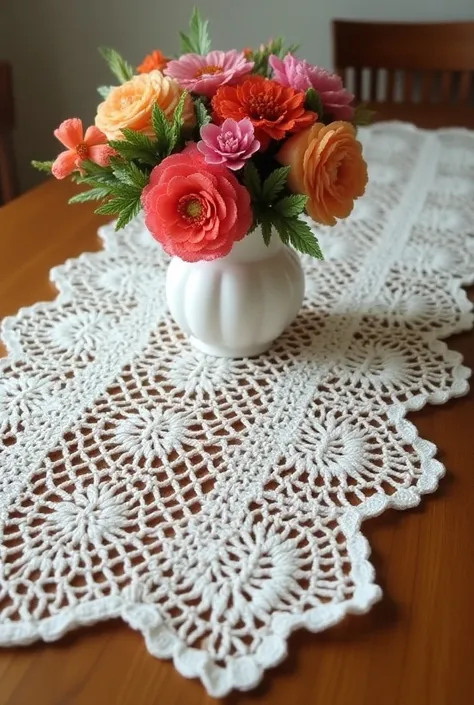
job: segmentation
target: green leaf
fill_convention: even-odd
[[[89,175],[94,175],[111,174],[112,172],[111,167],[105,167],[95,163],[89,160],[84,160],[81,166],[84,171]]]
[[[106,199],[110,196],[110,187],[97,187],[77,194],[69,199],[68,204],[74,204],[81,203]]]
[[[303,212],[308,198],[306,195],[294,194],[283,198],[276,203],[274,207],[283,217],[288,218],[297,216]]]
[[[194,7],[189,26],[189,34],[187,35],[181,31],[180,33],[182,53],[196,53],[202,55],[207,54],[211,49],[211,43],[208,31],[208,20],[203,20],[198,9]]]
[[[252,161],[248,161],[243,170],[243,182],[250,194],[252,201],[258,201],[262,196],[262,188],[260,175],[255,165]]]
[[[127,161],[132,160],[139,160],[151,166],[156,165],[160,160],[158,152],[158,145],[153,146],[153,142],[151,149],[137,146],[125,140],[113,140],[108,143]]]
[[[318,117],[322,116],[324,111],[322,102],[319,94],[314,88],[310,88],[306,91],[305,106],[306,108],[316,113]]]
[[[285,224],[288,231],[289,239],[292,246],[298,251],[304,254],[307,254],[317,259],[322,260],[324,259],[317,239],[310,227],[306,222],[297,218],[293,218],[289,219],[285,219]]]
[[[139,197],[135,202],[130,202],[130,204],[121,210],[120,215],[116,224],[115,229],[117,231],[121,229],[127,225],[133,218],[137,216],[141,208],[141,201]]]
[[[123,203],[119,203],[117,199],[112,200],[108,201],[97,208],[95,211],[96,214],[105,216],[110,215],[117,215],[120,211],[121,207],[123,207]]]
[[[148,184],[149,178],[149,172],[145,172],[132,162],[124,162],[121,160],[114,159],[111,160],[114,176],[123,183],[141,190]]]
[[[210,123],[212,119],[210,114],[207,109],[202,99],[198,98],[194,103],[195,114],[198,131],[204,126]]]
[[[267,203],[273,203],[284,188],[286,184],[287,178],[290,171],[290,167],[282,167],[273,171],[263,184],[262,195],[263,201]]]
[[[271,215],[273,226],[277,232],[280,238],[285,245],[289,245],[289,235],[286,221],[276,210],[272,209]]]
[[[168,154],[171,150],[169,149],[172,136],[172,128],[165,115],[159,106],[156,103],[153,107],[152,116],[152,124],[157,140],[158,151]]]
[[[31,160],[31,165],[36,169],[43,172],[51,174],[51,171],[54,161],[43,161]]]
[[[263,218],[261,222],[261,226],[264,243],[268,246],[270,242],[272,234],[272,223],[270,218]]]
[[[110,69],[120,82],[121,83],[125,83],[133,77],[134,73],[133,67],[114,49],[106,47],[102,47],[98,50],[107,63]]]
[[[77,179],[77,183],[84,183],[90,185],[106,185],[115,183],[115,179],[111,167],[105,167],[98,165],[91,161],[85,160],[82,164],[84,175]]]
[[[182,116],[185,102],[188,95],[187,91],[183,91],[177,106],[174,113],[172,127],[171,125],[170,151],[174,149],[178,143],[180,139],[184,123]]]
[[[98,86],[97,90],[100,96],[105,100],[108,96],[110,92],[115,86]]]
[[[294,54],[299,50],[300,46],[300,44],[295,43],[290,45],[289,45],[285,51],[285,55],[288,53]]]
[[[141,207],[140,193],[138,191],[134,197],[119,197],[113,198],[100,206],[96,209],[95,213],[101,215],[118,215],[119,217],[116,226],[116,230],[121,229],[137,215]]]
[[[129,128],[123,128],[122,133],[126,139],[129,143],[141,148],[151,151],[156,150],[156,143],[154,142],[146,135]]]

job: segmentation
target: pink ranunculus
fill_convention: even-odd
[[[322,68],[312,65],[306,61],[295,57],[291,54],[287,54],[282,60],[275,55],[270,56],[269,63],[273,71],[273,79],[285,87],[291,87],[298,91],[304,92],[310,88],[314,88],[320,96],[325,112],[329,113],[334,120],[351,121],[355,110],[351,104],[354,99],[354,95],[344,88],[342,80],[337,74],[333,74]]]
[[[204,155],[205,161],[209,164],[222,164],[233,170],[240,170],[249,158],[260,148],[260,143],[255,137],[253,123],[247,118],[238,121],[228,118],[220,125],[209,124],[202,127],[200,132],[202,140],[197,145],[198,150]]]
[[[219,86],[234,82],[241,77],[251,72],[255,63],[247,60],[243,52],[235,50],[225,51],[212,51],[205,56],[191,53],[182,55],[179,59],[170,61],[164,71],[165,75],[172,77],[186,90],[212,98]]]
[[[163,247],[167,253],[189,262],[215,259],[227,255],[236,241],[243,239],[251,225],[253,216],[248,191],[224,165],[208,165],[193,143],[180,153],[169,156],[153,169],[149,182],[142,194],[142,203],[145,213],[145,222],[152,235]]]

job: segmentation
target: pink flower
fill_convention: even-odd
[[[269,63],[273,71],[273,79],[285,87],[289,86],[298,91],[304,92],[312,87],[319,93],[325,112],[329,113],[334,120],[350,121],[354,113],[354,109],[351,104],[354,99],[354,95],[345,89],[339,76],[331,73],[324,69],[313,65],[304,60],[297,58],[291,54],[287,54],[282,61],[275,55],[269,56]]]
[[[198,150],[204,155],[205,161],[209,164],[223,164],[232,170],[238,170],[242,168],[247,160],[260,148],[260,142],[254,137],[254,128],[250,119],[246,118],[239,121],[229,118],[224,121],[220,126],[209,124],[202,127],[200,132],[202,139],[197,145]]]
[[[76,117],[63,121],[54,132],[55,137],[68,149],[59,154],[52,166],[52,174],[58,179],[62,179],[68,176],[74,171],[81,168],[82,161],[89,160],[103,166],[107,166],[115,152],[107,143],[107,138],[103,132],[94,126],[89,127],[84,136],[82,121]]]
[[[167,253],[189,262],[215,259],[228,255],[235,241],[243,239],[252,224],[252,213],[248,191],[225,166],[207,164],[193,143],[180,153],[169,156],[151,172],[150,181],[143,191],[142,202],[145,213],[145,223],[155,239],[160,242]]]
[[[178,60],[169,61],[163,73],[173,78],[186,90],[209,97],[213,96],[219,86],[230,83],[251,72],[255,62],[248,61],[243,53],[236,50],[225,51],[212,51],[205,56],[191,53],[182,55]]]

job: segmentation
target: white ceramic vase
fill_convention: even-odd
[[[239,358],[256,356],[269,349],[273,342],[295,318],[301,306],[304,295],[304,275],[298,255],[282,243],[277,233],[273,233],[269,246],[265,245],[259,228],[235,245],[228,256],[209,262],[188,263],[176,257],[169,264],[167,275],[166,290],[167,300],[172,317],[184,332],[189,336],[194,347],[207,354],[219,357]]]

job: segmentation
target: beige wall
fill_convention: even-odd
[[[0,54],[11,60],[14,66],[18,121],[16,144],[22,187],[28,188],[42,178],[28,166],[32,158],[45,159],[52,158],[58,149],[51,131],[66,117],[79,116],[89,123],[93,120],[97,97],[95,86],[110,82],[109,74],[96,50],[98,45],[113,45],[135,64],[150,50],[158,47],[170,53],[178,50],[177,32],[187,24],[194,0],[47,0],[0,0]],[[225,48],[257,45],[268,37],[283,34],[292,42],[301,42],[303,55],[310,61],[330,66],[331,60],[330,22],[333,17],[348,18],[406,20],[474,20],[474,0],[361,0],[225,0],[200,0],[199,5],[204,15],[210,18],[215,48]]]

